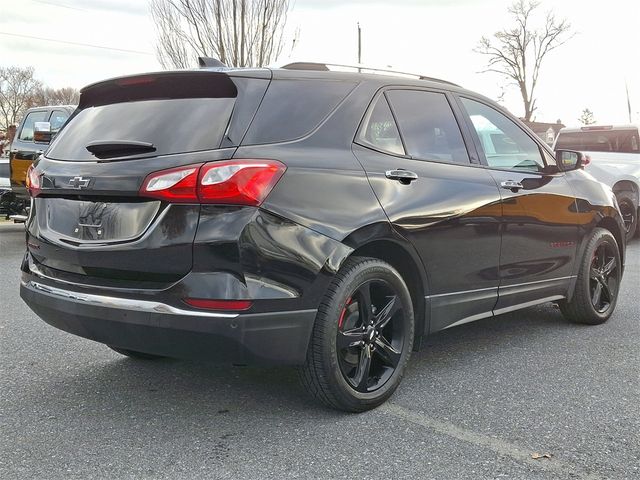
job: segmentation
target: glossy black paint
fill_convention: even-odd
[[[623,223],[611,191],[580,170],[566,172],[550,169],[540,174],[489,169],[456,96],[472,94],[454,86],[433,82],[346,73],[230,70],[240,96],[220,149],[172,155],[138,156],[103,162],[71,162],[41,157],[35,167],[44,184],[27,225],[27,252],[23,266],[22,298],[46,321],[73,333],[107,343],[127,329],[128,320],[138,325],[117,347],[176,356],[189,356],[184,342],[195,341],[204,357],[207,341],[218,359],[299,363],[303,360],[315,313],[337,270],[352,255],[376,256],[393,264],[403,275],[413,297],[418,337],[444,328],[544,301],[570,297],[585,239],[593,229],[600,225],[614,232],[624,259]],[[470,162],[466,165],[421,160],[382,152],[356,143],[358,129],[374,98],[388,87],[432,90],[445,93],[457,120]],[[280,160],[288,168],[261,207],[173,204],[140,198],[138,192],[144,178],[153,171],[232,158],[267,158]],[[329,79],[340,87],[342,99],[312,122],[317,124],[300,138],[288,138],[283,128],[261,133],[282,137],[280,142],[252,146],[244,133],[272,128],[273,118],[259,109],[278,103],[304,105],[304,99],[289,98],[286,89],[274,90],[267,103],[261,103],[270,79],[311,82]],[[54,301],[31,286],[33,282],[74,292],[120,297],[190,310],[183,298],[253,300],[250,309],[231,320],[175,317],[114,309],[112,322],[106,309],[67,299]],[[400,168],[416,173],[417,179],[406,183],[386,176],[386,171]],[[269,342],[282,346],[285,338],[296,347],[294,353],[279,355]],[[516,192],[500,187],[508,179],[523,184]],[[76,177],[90,180],[86,188],[79,192],[72,181]],[[546,157],[553,154],[536,139]],[[85,326],[89,321],[100,320],[92,330]],[[194,331],[210,335],[195,340]],[[231,338],[232,350],[222,345]],[[489,100],[473,96],[498,108]]]

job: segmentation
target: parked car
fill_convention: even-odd
[[[48,142],[39,141],[34,136],[36,122],[48,122],[52,136],[60,130],[74,110],[76,106],[43,106],[29,109],[25,113],[24,117],[19,125],[14,139],[9,148],[10,156],[10,177],[11,189],[19,199],[28,199],[28,194],[25,185],[26,172],[32,163],[47,147]]]
[[[611,187],[616,195],[617,200],[624,219],[627,240],[633,238],[639,227],[638,220],[640,201],[640,137],[637,125],[605,126],[591,125],[578,128],[563,128],[556,139],[554,148],[583,151],[589,156],[590,162],[586,167],[586,171],[602,182]]]
[[[22,264],[21,297],[47,324],[105,344],[131,358],[179,357],[213,359],[238,364],[300,364],[301,380],[313,395],[331,407],[355,412],[373,408],[390,397],[400,382],[410,356],[426,336],[443,329],[546,302],[556,302],[569,321],[597,325],[609,319],[616,305],[625,254],[624,224],[611,189],[583,173],[581,153],[552,150],[497,103],[448,82],[429,78],[328,71],[325,64],[294,64],[281,69],[211,69],[165,72],[112,79],[83,88],[78,110],[27,174],[33,205],[27,225],[27,251]]]

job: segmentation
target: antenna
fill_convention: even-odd
[[[205,57],[202,56],[198,57],[198,63],[200,68],[208,68],[212,67],[219,68],[223,68],[227,67],[226,65],[219,60],[215,58],[211,57]]]

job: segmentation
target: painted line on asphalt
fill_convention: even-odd
[[[555,456],[550,459],[535,460],[531,456],[534,451],[502,440],[459,427],[451,423],[435,419],[423,414],[409,409],[394,403],[387,402],[378,409],[400,419],[471,444],[480,447],[490,450],[500,455],[509,457],[519,462],[541,469],[558,474],[562,474],[566,476],[577,476],[581,479],[588,480],[603,480],[604,477],[588,472],[581,468],[569,463],[561,461]]]

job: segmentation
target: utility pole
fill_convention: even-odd
[[[626,80],[625,81],[625,86],[627,99],[628,115],[629,119],[629,123],[632,123],[632,111],[630,101],[628,86]]]
[[[358,64],[361,64],[361,29],[359,21],[357,24],[358,40]],[[358,71],[360,72],[361,70],[359,67]]]

